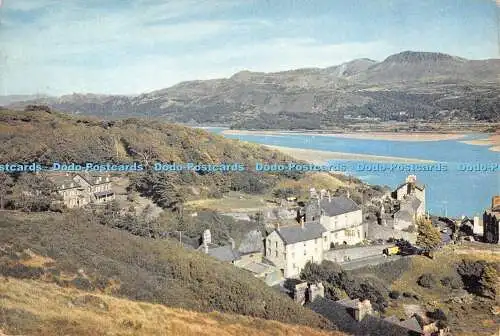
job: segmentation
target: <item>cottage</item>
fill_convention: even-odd
[[[398,200],[402,203],[411,203],[408,207],[415,208],[415,212],[417,216],[421,216],[425,215],[426,210],[425,193],[425,186],[417,182],[417,179],[415,175],[409,175],[406,179],[405,183],[400,185],[393,191],[391,195],[393,199]],[[419,202],[418,204],[417,199]]]

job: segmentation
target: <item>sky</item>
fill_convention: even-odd
[[[358,58],[381,60],[392,54],[407,50],[442,52],[471,59],[499,58],[497,14],[500,7],[492,0],[226,0],[0,0],[0,95],[21,94],[41,94],[60,95],[73,93],[136,94],[164,88],[182,81],[228,77],[239,71],[279,71],[305,67],[327,67]]]

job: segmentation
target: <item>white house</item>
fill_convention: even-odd
[[[305,224],[302,220],[301,225],[285,227],[278,227],[266,237],[266,259],[273,263],[275,266],[281,270],[283,276],[287,278],[297,277],[300,273],[308,261],[319,263],[323,260],[323,252],[328,249],[328,234],[326,229],[319,223],[309,223]]]
[[[266,259],[271,262],[282,271],[284,277],[294,277],[298,276],[308,261],[319,263],[323,261],[323,254],[335,245],[340,244],[353,245],[363,241],[366,237],[366,231],[362,223],[362,210],[354,201],[345,196],[333,197],[323,189],[319,196],[311,188],[311,201],[303,208],[299,208],[297,212],[297,219],[300,224],[284,227],[278,227],[266,237],[265,248]]]

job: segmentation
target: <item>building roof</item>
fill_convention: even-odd
[[[413,219],[413,214],[409,211],[407,209],[403,209],[398,211],[394,214],[394,218],[408,221],[412,221]]]
[[[331,201],[327,198],[323,198],[320,202],[320,206],[326,216],[335,216],[359,210],[361,208],[353,200],[344,196],[339,196],[337,197],[331,197]]]
[[[60,188],[65,189],[77,188],[81,187],[79,183],[75,182],[72,177],[73,176],[61,175],[56,175],[54,176],[50,176],[49,179],[56,185]],[[73,184],[72,188],[71,184]],[[65,186],[64,187],[64,188],[61,187]]]
[[[415,183],[415,188],[416,188],[422,191],[425,189],[425,185],[420,183]],[[398,190],[402,188],[402,187],[406,187],[408,183],[409,182],[406,182],[401,184],[395,189]]]
[[[299,225],[284,227],[275,230],[277,233],[283,240],[287,244],[291,244],[299,242],[307,241],[318,238],[322,237],[322,234],[327,231],[320,223],[316,222],[307,222],[303,228]]]
[[[411,317],[411,318],[405,320],[398,323],[399,325],[409,330],[414,331],[420,333],[422,333],[423,329],[422,328],[415,317]]]
[[[212,248],[210,246],[208,250],[208,255],[209,255],[221,261],[226,262],[231,262],[239,258],[239,255],[237,251],[233,250],[232,246],[231,245],[228,245],[224,246],[220,246]]]

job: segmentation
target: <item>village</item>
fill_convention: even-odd
[[[295,197],[283,198],[278,209],[273,211],[281,216],[273,216],[271,212],[264,214],[265,231],[253,230],[248,233],[238,247],[232,238],[230,244],[221,246],[213,243],[211,230],[207,229],[196,239],[183,236],[181,232],[168,232],[165,236],[176,240],[185,248],[206,254],[224,263],[229,263],[287,294],[300,304],[304,305],[337,323],[344,321],[344,329],[353,331],[369,328],[386,328],[401,330],[411,335],[424,335],[431,330],[437,330],[435,325],[422,323],[416,315],[403,321],[393,316],[382,318],[375,313],[370,300],[346,299],[334,301],[326,298],[323,283],[311,283],[299,279],[300,275],[308,263],[319,264],[324,261],[333,262],[348,270],[389,262],[402,258],[412,257],[412,253],[386,253],[398,241],[405,241],[411,246],[416,244],[418,223],[422,220],[429,220],[439,229],[441,236],[441,246],[469,241],[479,244],[499,245],[500,196],[492,196],[492,202],[481,217],[477,216],[454,219],[430,216],[426,209],[426,186],[420,183],[415,175],[410,175],[401,184],[382,196],[366,201],[378,206],[377,217],[367,216],[363,213],[364,204],[358,204],[350,196],[349,191],[342,193],[311,187],[308,199],[302,202]],[[51,177],[66,208],[75,208],[106,204],[117,199],[115,191],[120,180],[115,177],[85,174],[65,174]]]

